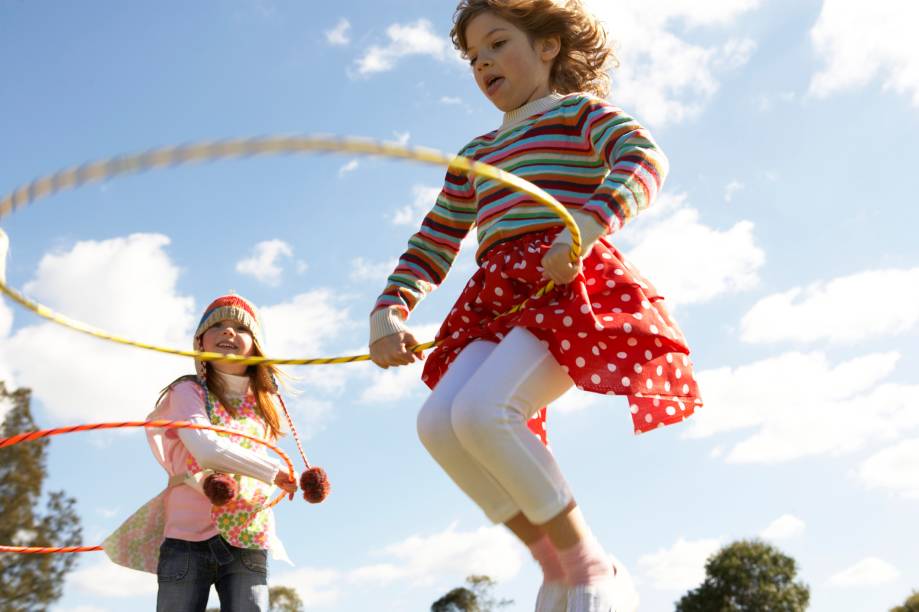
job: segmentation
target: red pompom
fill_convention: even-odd
[[[235,499],[238,491],[238,485],[235,479],[228,474],[218,473],[208,475],[203,484],[203,490],[205,494],[214,506],[222,506]]]
[[[326,472],[322,468],[314,467],[302,472],[300,479],[300,487],[303,492],[304,499],[311,503],[320,503],[327,497],[330,491],[330,484]]]

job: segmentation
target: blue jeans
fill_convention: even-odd
[[[215,536],[207,540],[196,542],[167,538],[161,546],[157,572],[158,579],[157,612],[205,612],[211,585],[215,585],[219,597],[221,612],[267,612],[269,607],[269,591],[267,583],[267,550],[237,548],[229,544],[220,536]]]

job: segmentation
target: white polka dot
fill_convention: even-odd
[[[458,339],[460,337],[460,333],[459,332],[455,332],[452,334],[452,338],[454,339]]]
[[[602,258],[608,260],[612,259],[612,255],[611,255],[608,253],[603,253],[602,256]]]
[[[682,377],[682,370],[679,368],[677,368],[675,372],[675,376],[678,380],[679,379]]]
[[[621,300],[625,302],[629,302],[631,299],[631,295],[627,294],[622,294],[621,299]]]
[[[564,313],[564,309],[557,309],[553,312],[558,315]]]
[[[634,364],[633,368],[636,373],[641,373],[643,369],[641,365],[637,363],[635,364]]]
[[[578,335],[578,337],[582,339],[586,338],[588,334],[585,332],[580,332],[576,335]]]
[[[603,325],[601,323],[597,322],[596,324],[595,322],[595,330],[598,331],[603,331],[604,329]]]
[[[573,325],[573,321],[572,317],[568,316],[566,316],[563,320],[562,322],[565,327],[569,327]]]
[[[638,405],[634,404],[633,403],[630,407],[632,414],[636,414],[639,412],[639,408]]]
[[[596,374],[592,374],[591,379],[592,383],[596,385],[600,384],[601,380],[600,376]]]
[[[614,318],[610,316],[604,316],[603,319],[604,321],[609,322],[613,322],[614,320]]]
[[[629,377],[623,377],[621,380],[622,385],[627,387],[629,386],[631,382]]]
[[[580,311],[584,314],[588,314],[590,311],[590,306],[586,304],[583,304],[580,309]]]
[[[589,278],[586,283],[588,286],[592,286],[596,284],[596,279],[592,278]]]
[[[607,365],[607,369],[611,372],[615,372],[617,368],[617,366],[616,365],[612,363],[608,363]]]
[[[656,369],[656,372],[657,376],[662,376],[663,374],[663,367],[660,365],[658,365]]]
[[[611,289],[615,287],[616,286],[616,282],[612,280],[607,280],[605,284],[606,284],[607,287]]]
[[[666,360],[667,362],[672,364],[673,362],[673,355],[668,353],[666,356]]]
[[[628,323],[624,324],[623,328],[626,333],[631,333],[633,329],[632,325]]]
[[[672,416],[676,414],[676,409],[672,406],[668,406],[665,411],[669,416]]]
[[[603,306],[599,303],[596,303],[596,302],[592,304],[592,307],[595,309],[599,309]]]
[[[462,316],[461,318],[464,323],[469,323],[470,321],[469,317],[465,316]]]
[[[618,351],[617,356],[620,359],[624,359],[627,357],[627,353],[625,352],[619,352]]]
[[[544,315],[542,313],[538,313],[537,315],[536,313],[535,319],[537,323],[542,323],[544,319]]]
[[[490,268],[491,273],[492,272],[496,271],[496,264],[492,264]]]
[[[653,353],[649,350],[646,350],[644,354],[646,359],[646,360],[650,361],[653,357]]]
[[[651,423],[653,422],[653,416],[650,414],[646,414],[645,417],[645,421],[650,424]]]
[[[646,380],[646,388],[650,390],[651,389],[653,388],[653,382],[650,378]]]
[[[600,341],[602,342],[598,342],[598,344],[602,350],[606,350],[607,349],[607,345],[604,342]]]
[[[495,290],[494,289],[496,295],[500,297],[504,295],[503,289],[499,288],[501,287],[496,287]]]
[[[657,334],[659,333],[659,330],[657,326],[652,324],[649,328],[652,334]]]
[[[642,320],[643,316],[641,313],[633,313],[632,316],[637,320]]]
[[[684,395],[687,395],[688,394],[690,389],[688,384],[684,384],[682,387],[682,391]]]
[[[586,362],[584,358],[582,357],[577,357],[575,362],[577,366],[577,367],[582,368],[585,366]]]
[[[562,366],[563,371],[567,374],[568,372],[569,374],[569,368],[566,366]]]
[[[647,310],[648,309],[649,309],[651,305],[649,301],[645,300],[643,300],[641,304],[642,308]]]
[[[618,276],[622,276],[624,275],[624,271],[620,269],[616,268],[618,269],[615,269],[614,274]]]
[[[468,287],[473,287],[475,286],[475,282],[474,280],[470,280],[468,284]]]
[[[599,356],[600,355],[600,351],[598,347],[596,346],[595,346],[591,348],[592,352],[595,356]]]
[[[599,271],[603,270],[604,266],[604,264],[600,263],[601,264],[597,264],[594,269],[595,271]]]
[[[621,314],[623,312],[621,308],[617,307],[615,307],[614,309],[613,307],[613,312],[617,314]]]
[[[627,343],[630,347],[634,347],[638,344],[638,340],[634,338],[629,338],[627,342]]]
[[[664,386],[665,390],[665,391],[669,393],[671,389],[671,383],[668,381],[666,381]]]
[[[683,356],[682,359],[682,363],[684,367],[688,366],[688,360],[686,356]]]
[[[562,340],[560,344],[562,349],[566,351],[570,349],[571,345],[569,341],[567,340]]]
[[[658,348],[662,348],[662,343],[660,339],[656,338],[655,338],[654,342],[655,344]]]
[[[658,398],[654,398],[653,400],[653,404],[655,407],[659,407],[660,405],[660,399]]]

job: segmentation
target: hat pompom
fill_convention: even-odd
[[[304,499],[311,503],[320,503],[327,497],[330,491],[330,484],[325,470],[319,467],[312,467],[302,473],[300,479],[300,487],[303,492]]]
[[[216,473],[208,475],[203,484],[203,490],[205,494],[214,506],[223,506],[235,499],[238,491],[238,486],[237,481],[228,474],[220,473]]]

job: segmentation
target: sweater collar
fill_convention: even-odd
[[[553,92],[547,96],[532,101],[514,110],[505,113],[503,121],[498,131],[504,131],[518,125],[526,119],[534,115],[544,113],[557,105],[565,96],[557,92]]]
[[[250,378],[246,375],[232,375],[213,370],[220,378],[228,395],[237,396],[245,396],[249,390]]]

